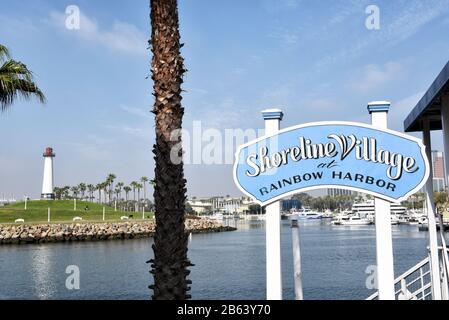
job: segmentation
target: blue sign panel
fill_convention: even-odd
[[[242,146],[237,150],[234,168],[234,181],[241,190],[259,203],[265,205],[292,194],[313,189],[328,188],[337,188],[363,192],[391,201],[403,201],[423,186],[429,175],[429,168],[424,146],[419,139],[395,131],[379,129],[366,124],[345,122],[320,122],[291,127],[280,131],[275,135],[255,140]]]

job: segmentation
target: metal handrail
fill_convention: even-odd
[[[411,268],[395,279],[394,284],[395,286],[403,280],[418,271],[420,271],[420,275],[415,279],[414,279],[409,283],[405,286],[409,287],[418,281],[421,281],[421,287],[410,295],[415,296],[422,293],[423,297],[421,298],[424,299],[429,295],[425,294],[425,290],[431,287],[431,283],[424,285],[424,277],[430,274],[430,270],[423,273],[421,269],[429,263],[429,257],[427,257],[413,267]],[[378,298],[378,290],[370,296],[365,300],[373,300]],[[400,289],[394,293],[396,297],[403,291]]]
[[[407,287],[411,286],[417,282],[423,279],[423,278],[431,273],[430,270],[424,273],[420,274],[420,276],[408,283],[407,282]],[[402,288],[398,290],[395,293],[396,295],[402,292]],[[396,281],[395,284],[397,283]]]

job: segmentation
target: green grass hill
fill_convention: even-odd
[[[81,217],[84,222],[101,222],[103,219],[103,207],[105,207],[105,221],[119,221],[121,216],[125,216],[134,215],[133,220],[142,220],[142,212],[126,212],[118,210],[116,211],[111,207],[96,203],[81,201],[77,201],[76,206],[76,212],[74,209],[74,200],[37,200],[35,201],[28,201],[27,206],[27,210],[24,210],[25,203],[21,202],[5,206],[0,208],[0,223],[14,223],[15,220],[21,218],[25,220],[25,223],[47,223],[48,215],[48,207],[51,211],[51,223],[72,222],[74,217]],[[145,218],[154,216],[151,213],[145,212]],[[84,210],[87,206],[88,210]]]

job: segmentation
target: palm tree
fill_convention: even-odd
[[[33,75],[26,65],[21,62],[10,59],[10,55],[8,49],[4,46],[0,44],[0,63],[2,63],[0,70],[0,110],[3,111],[7,110],[18,96],[28,99],[35,95],[41,103],[45,103],[45,97],[43,93],[33,81]]]
[[[81,194],[81,198],[83,201],[85,194],[86,189],[87,191],[87,187],[85,183],[80,183],[78,186],[78,188]]]
[[[132,190],[131,187],[127,186],[124,186],[123,189],[125,192],[125,201],[128,202],[128,195],[131,190]]]
[[[136,201],[136,191],[138,183],[136,181],[132,181],[130,184],[131,188],[132,186],[133,194],[133,200]]]
[[[116,179],[116,175],[111,173],[112,174],[108,174],[106,181],[107,185],[109,189],[108,191],[109,199],[110,204],[112,200],[113,184],[114,180]]]
[[[107,201],[107,197],[108,191],[109,181],[104,181],[106,182],[101,183],[102,191],[103,189],[104,202],[106,205]]]
[[[92,184],[88,184],[87,187],[87,189],[89,193],[89,198],[91,202],[93,202],[94,196],[94,194],[93,194],[96,189],[96,187]]]
[[[143,185],[139,183],[136,184],[137,194],[137,200],[139,203],[140,199],[140,192],[143,187]]]
[[[117,186],[114,191],[116,196],[116,200],[118,201],[119,200],[119,196],[121,191]]]
[[[181,129],[184,110],[181,104],[181,86],[185,71],[183,59],[180,53],[181,45],[180,41],[177,0],[151,0],[151,23],[152,31],[150,43],[153,55],[152,66],[152,76],[155,99],[153,112],[155,116],[156,141],[153,151],[155,155],[155,186],[154,191],[156,226],[153,248],[154,254],[154,259],[150,260],[154,282],[150,287],[153,291],[153,299],[182,300],[190,298],[187,293],[190,289],[189,285],[191,281],[186,279],[190,272],[187,267],[192,265],[187,257],[188,236],[185,232],[185,213],[186,187],[182,159],[182,150],[176,149],[180,142],[170,138],[173,131]],[[178,150],[178,161],[172,161],[171,150]]]
[[[63,189],[59,187],[54,187],[54,191],[55,197],[57,200],[61,200]]]
[[[137,212],[139,211],[140,197],[140,192],[143,186],[141,186],[143,185],[137,182],[135,186],[137,190],[137,200],[135,208],[136,213]]]
[[[123,186],[124,188],[124,183],[122,182],[118,182],[116,185],[117,189],[119,190],[119,194],[116,196],[119,198],[121,198],[122,190]]]
[[[101,183],[97,183],[95,187],[98,192],[98,202],[101,203],[101,197],[102,185]]]
[[[70,188],[70,186],[64,186],[63,188],[63,192],[62,192],[64,199],[65,199],[69,198]]]
[[[140,181],[142,182],[144,191],[144,203],[146,200],[146,184],[149,180],[148,178],[144,176],[145,177],[141,177]]]
[[[72,186],[70,189],[73,195],[73,199],[74,198],[76,199],[79,193],[79,190],[77,186]]]

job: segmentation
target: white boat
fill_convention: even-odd
[[[340,223],[341,225],[350,226],[355,226],[370,225],[371,223],[368,219],[364,218],[360,218],[359,216],[355,215],[344,218],[342,218]]]
[[[365,217],[370,214],[374,215],[374,211],[375,207],[374,204],[374,200],[369,200],[362,202],[358,203],[354,203],[352,207],[352,212],[360,216],[361,217]],[[401,205],[401,204],[392,202],[390,205],[391,214],[394,215],[398,215],[398,216],[406,213],[406,208]]]
[[[297,219],[302,220],[309,220],[322,219],[323,215],[322,213],[315,212],[308,208],[303,208],[292,212],[291,215],[293,215],[297,217]]]
[[[399,223],[399,217],[395,214],[391,214],[391,225],[398,225]]]
[[[428,218],[424,216],[421,216],[418,220],[418,224],[421,225],[427,225],[428,223]]]
[[[334,225],[341,225],[343,220],[346,220],[350,218],[350,215],[346,215],[340,214],[338,215],[332,219],[331,224]]]
[[[415,217],[410,217],[407,222],[408,225],[418,225],[419,223],[419,219],[413,218]]]
[[[335,215],[331,221],[331,224],[336,225],[340,225],[343,218],[350,218],[348,217],[352,216],[352,211],[348,210],[343,210],[345,211],[341,211],[336,215]]]
[[[322,218],[325,219],[332,219],[334,216],[333,212],[331,210],[327,210],[323,213]]]
[[[222,221],[223,219],[223,214],[221,213],[216,213],[208,217],[209,219],[218,221]]]

